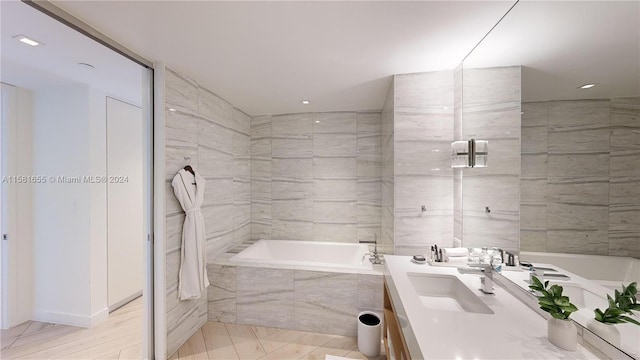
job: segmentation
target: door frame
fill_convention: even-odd
[[[157,349],[166,349],[164,337],[155,337],[160,333],[164,333],[164,306],[159,307],[155,300],[156,291],[160,294],[165,286],[160,286],[155,290],[155,283],[163,285],[164,281],[158,282],[158,275],[164,280],[164,273],[158,274],[158,266],[164,267],[164,256],[158,262],[154,261],[154,256],[159,253],[158,245],[164,249],[163,237],[155,234],[163,234],[164,224],[163,218],[158,218],[158,212],[155,208],[157,202],[163,205],[164,197],[163,175],[157,176],[158,172],[157,164],[163,164],[164,158],[164,151],[157,152],[158,146],[156,142],[158,126],[155,117],[155,102],[154,81],[157,77],[154,70],[154,63],[130,50],[76,17],[48,1],[20,0],[24,3],[60,22],[140,65],[146,68],[142,79],[146,84],[143,96],[144,130],[146,138],[145,144],[145,164],[144,168],[145,200],[145,227],[147,238],[144,255],[145,269],[145,283],[143,289],[143,344],[142,353],[144,359],[163,358],[164,351]],[[156,237],[161,240],[156,243]],[[163,147],[164,142],[160,141]]]

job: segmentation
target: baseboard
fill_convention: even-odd
[[[75,314],[58,312],[35,310],[33,316],[32,320],[42,322],[52,323],[87,328],[89,328],[108,318],[109,316],[109,311],[107,307],[90,316],[86,316]]]
[[[87,328],[91,327],[91,317],[76,314],[56,312],[48,311],[34,310],[33,319],[35,321],[51,323],[74,326]]]
[[[110,314],[109,308],[106,307],[101,310],[97,312],[92,315],[90,321],[91,321],[91,325],[90,326],[92,327],[105,320],[109,318],[109,312]]]
[[[142,296],[142,290],[139,291],[119,301],[108,307],[108,313],[112,312],[125,305],[141,296]]]

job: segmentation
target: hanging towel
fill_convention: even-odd
[[[182,235],[181,260],[180,264],[178,292],[180,300],[195,299],[199,298],[202,292],[209,284],[206,268],[206,257],[205,222],[200,209],[204,199],[205,181],[196,171],[195,176],[182,168],[173,179],[172,184],[174,193],[186,215],[183,226]]]

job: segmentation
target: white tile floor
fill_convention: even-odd
[[[187,341],[170,359],[206,359],[210,360],[219,359],[275,359],[279,360],[294,359],[325,359],[326,355],[340,356],[353,359],[374,359],[379,360],[385,359],[384,354],[372,358],[368,358],[357,351],[357,340],[353,337],[262,327],[215,322],[208,322]]]

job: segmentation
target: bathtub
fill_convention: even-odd
[[[368,244],[355,244],[285,240],[259,240],[235,254],[236,248],[211,262],[207,268],[210,284],[208,291],[208,320],[248,325],[317,332],[346,336],[357,336],[357,315],[362,311],[373,311],[383,316],[383,265],[372,265],[363,255],[369,252]],[[245,243],[237,248],[244,248]]]
[[[283,240],[260,240],[229,259],[230,262],[247,263],[255,263],[269,265],[278,265],[311,268],[326,268],[330,270],[344,269],[361,270],[372,270],[372,265],[364,255],[370,252],[368,244],[361,244]]]
[[[633,282],[640,282],[640,259],[629,257],[590,255],[539,252],[538,252],[520,252],[520,260],[528,261],[534,263],[541,263],[552,264],[567,270],[580,276],[597,282],[606,287],[611,288],[619,288],[621,283],[627,284]]]

